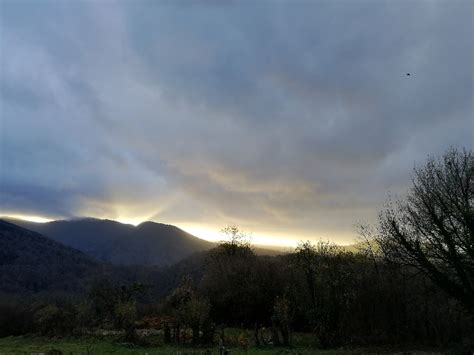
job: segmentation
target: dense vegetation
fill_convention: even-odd
[[[17,293],[49,291],[58,289],[76,291],[82,287],[83,280],[98,271],[100,266],[95,260],[80,252],[33,232],[0,220],[0,229],[1,233],[0,244],[0,283],[2,292]]]
[[[64,297],[54,294],[31,294],[22,298],[4,296],[0,304],[0,331],[2,336],[35,333],[50,336],[79,335],[98,329],[122,329],[126,341],[137,342],[137,328],[161,329],[165,342],[192,345],[219,342],[220,336],[231,345],[252,343],[258,345],[291,345],[294,332],[313,333],[313,345],[319,347],[412,344],[450,346],[464,342],[472,330],[468,315],[457,303],[416,270],[376,258],[366,250],[358,253],[346,252],[326,242],[316,244],[304,243],[293,253],[275,257],[255,255],[249,245],[233,242],[223,243],[204,255],[197,255],[156,275],[155,284],[130,282],[124,279],[114,282],[101,278],[91,283],[84,297]],[[237,327],[249,330],[244,339],[227,339],[224,327]],[[154,298],[147,293],[158,295]]]
[[[143,333],[158,331],[162,344],[188,346],[208,344],[246,348],[250,346],[264,347],[293,346],[298,333],[308,334],[311,340],[308,345],[317,348],[376,346],[397,346],[407,344],[452,348],[456,351],[472,351],[474,336],[472,302],[474,259],[472,255],[474,244],[473,182],[474,168],[472,152],[451,150],[439,160],[430,160],[426,166],[415,171],[414,187],[407,198],[381,212],[379,226],[374,229],[362,227],[362,240],[357,251],[350,252],[328,242],[302,243],[291,253],[275,256],[257,255],[243,233],[237,227],[229,227],[224,230],[228,238],[209,251],[197,253],[172,266],[157,268],[127,268],[101,264],[101,270],[110,270],[84,280],[82,270],[97,270],[99,263],[36,234],[2,222],[2,242],[11,249],[3,249],[2,269],[7,270],[18,267],[18,249],[28,254],[27,241],[37,243],[46,260],[58,261],[67,256],[70,265],[64,275],[77,277],[79,287],[54,287],[62,293],[30,291],[19,294],[1,284],[3,293],[0,305],[0,336],[38,333],[47,336],[66,336],[90,334],[99,330],[119,330],[123,341],[131,343],[144,343]],[[56,274],[58,267],[49,264],[50,271],[43,270],[38,258],[34,259],[40,273]],[[232,327],[243,330],[237,335],[228,333]],[[29,264],[31,257],[23,257],[21,264]],[[12,244],[21,245],[19,249],[11,248]]]

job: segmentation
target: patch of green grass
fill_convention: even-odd
[[[65,355],[92,354],[108,354],[175,355],[191,355],[206,354],[206,350],[210,350],[213,355],[219,354],[217,347],[202,347],[196,348],[172,346],[156,346],[162,342],[152,337],[145,339],[151,344],[148,346],[134,346],[121,343],[113,336],[103,337],[55,338],[50,338],[35,336],[18,336],[16,337],[10,337],[0,338],[0,354],[21,354],[44,353],[52,349],[59,350]],[[237,347],[230,348],[232,355],[271,355],[275,354],[282,355],[299,354],[303,355],[316,354],[320,355],[377,354],[389,354],[395,352],[378,349],[357,349],[347,350],[343,349],[331,350],[321,350],[315,349],[310,346],[303,346],[299,345],[291,349],[276,347],[252,347],[247,350]],[[305,334],[297,334],[302,340],[309,341]],[[427,352],[408,352],[412,354],[428,354]],[[231,335],[238,335],[237,331],[235,334],[231,331]],[[430,355],[436,353],[429,352]]]
[[[5,354],[29,354],[33,353],[46,352],[53,349],[59,350],[64,354],[146,354],[150,355],[173,354],[204,354],[207,350],[211,350],[212,354],[218,354],[218,347],[208,348],[185,348],[174,346],[133,346],[118,343],[116,338],[110,337],[105,337],[101,338],[95,337],[67,338],[58,339],[33,336],[18,336],[16,337],[10,337],[0,338],[0,353]],[[317,352],[311,349],[306,349],[252,348],[247,351],[237,348],[231,348],[231,354],[244,354],[248,355],[257,354],[317,354],[337,354],[337,352]]]

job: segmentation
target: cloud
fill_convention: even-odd
[[[373,220],[389,190],[399,194],[407,188],[413,163],[423,161],[427,154],[439,154],[452,144],[472,148],[473,79],[472,2],[456,1],[374,2],[230,3],[84,2],[75,3],[2,1],[1,30],[0,211],[60,217],[87,215],[114,218],[151,218],[170,223],[197,224],[218,228],[232,222],[254,231],[287,235],[294,238],[325,237],[348,242],[354,235],[353,225],[362,220]]]

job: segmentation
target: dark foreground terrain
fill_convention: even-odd
[[[384,349],[418,349],[430,351],[434,349],[468,349],[472,325],[462,307],[432,284],[428,279],[410,269],[373,259],[366,251],[349,252],[328,243],[303,244],[293,253],[277,256],[257,256],[249,245],[235,236],[207,252],[195,254],[172,266],[162,267],[117,266],[103,262],[39,234],[0,220],[1,249],[4,256],[1,263],[0,326],[0,353],[43,352],[54,348],[66,353],[177,353],[202,353],[207,349],[217,349],[220,344],[234,353],[376,353]]]
[[[122,342],[115,336],[67,338],[60,339],[35,336],[19,336],[13,337],[0,338],[0,353],[5,354],[34,354],[42,353],[46,354],[55,350],[65,354],[146,354],[150,355],[167,354],[198,354],[207,355],[220,353],[219,346],[201,346],[197,347],[170,345],[163,344],[163,339],[158,336],[150,336],[144,339],[147,344],[130,344]],[[311,338],[311,334],[299,334],[301,343],[297,342],[291,347],[275,347],[270,345],[257,347],[253,344],[247,346],[237,343],[225,349],[232,354],[243,354],[247,355],[256,354],[322,354],[333,355],[354,354],[433,354],[456,353],[456,349],[447,350],[433,349],[429,347],[399,347],[395,348],[371,347],[324,349],[318,349],[310,345],[307,340]],[[235,329],[231,331],[237,335],[246,331]]]

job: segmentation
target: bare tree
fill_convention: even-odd
[[[413,185],[405,199],[389,204],[379,215],[379,227],[375,239],[383,254],[390,260],[412,266],[426,274],[436,284],[456,299],[472,314],[474,313],[474,210],[473,206],[474,196],[474,157],[472,151],[451,148],[440,159],[429,158],[425,165],[414,169]]]
[[[251,236],[245,233],[236,226],[234,225],[229,225],[221,230],[221,232],[224,236],[224,240],[220,241],[217,249],[224,252],[229,255],[244,254],[253,254],[251,246]]]

